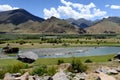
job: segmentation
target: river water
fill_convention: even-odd
[[[41,58],[52,58],[67,57],[75,57],[88,56],[92,56],[101,55],[114,54],[112,53],[117,54],[119,51],[120,53],[120,47],[73,47],[69,48],[47,48],[35,49],[31,49],[21,50],[20,53],[22,52],[31,51],[37,54],[39,54],[37,55]]]

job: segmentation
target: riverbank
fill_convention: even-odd
[[[1,70],[0,71],[0,75],[2,75],[2,76],[6,73],[8,72],[13,73],[17,73],[15,72],[23,74],[24,72],[28,72],[31,73],[31,70],[36,69],[36,67],[44,65],[45,66],[49,68],[52,67],[53,72],[55,67],[56,68],[58,66],[58,62],[61,61],[63,62],[61,63],[71,63],[73,59],[74,60],[77,60],[82,62],[83,64],[88,66],[88,68],[86,72],[88,73],[86,74],[89,74],[93,72],[99,68],[99,67],[103,66],[107,66],[111,68],[118,67],[120,66],[118,62],[110,61],[113,59],[114,55],[115,54],[110,54],[112,55],[97,56],[81,57],[79,57],[75,58],[77,57],[65,58],[40,58],[33,63],[31,64],[27,64],[19,61],[15,59],[0,59],[0,66]],[[3,70],[2,72],[2,68],[4,68]],[[52,72],[53,76],[55,73],[53,74]],[[91,79],[90,79],[88,80],[93,80]],[[89,60],[88,62],[86,61]],[[6,72],[3,71],[5,70]],[[40,69],[41,71],[41,68]],[[38,71],[39,73],[39,70]]]

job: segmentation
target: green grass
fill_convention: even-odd
[[[47,65],[52,65],[57,64],[58,59],[59,60],[63,60],[65,62],[71,62],[74,57],[70,57],[71,58],[41,58],[37,60],[37,61],[32,64],[36,65],[40,64]],[[89,59],[94,62],[108,62],[108,60],[114,57],[114,54],[111,54],[109,55],[95,56],[81,57],[75,57],[75,58],[79,59],[83,62],[84,62],[88,59]]]
[[[114,56],[114,54],[110,54],[110,55],[95,56],[81,57],[77,57],[63,58],[40,58],[36,61],[34,63],[30,64],[29,65],[19,61],[15,59],[0,59],[0,78],[3,78],[5,73],[10,72],[11,73],[20,72],[22,68],[23,69],[28,69],[28,70],[32,68],[34,69],[36,67],[41,65],[45,65],[48,66],[48,67],[57,65],[58,61],[61,60],[67,63],[71,63],[73,59],[75,59],[79,60],[83,63],[87,60],[89,59],[90,60],[94,63],[104,63],[108,62],[108,60],[112,59]],[[52,72],[50,73],[49,74],[53,75],[54,73],[54,69],[49,70]]]
[[[40,58],[36,61],[33,63],[31,64],[34,65],[40,65],[38,64],[47,65],[52,65],[57,64],[58,59],[59,60],[63,60],[65,62],[71,62],[74,57],[70,57],[71,58]],[[79,59],[83,62],[84,62],[88,59],[92,60],[94,62],[108,62],[108,60],[114,57],[114,54],[109,54],[109,55],[95,56],[81,57],[75,57],[75,58]],[[0,66],[4,66],[17,64],[18,63],[23,63],[15,59],[0,59]]]

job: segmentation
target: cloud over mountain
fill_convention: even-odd
[[[0,11],[6,11],[10,10],[19,9],[18,7],[13,7],[9,5],[5,4],[6,5],[0,5]]]
[[[90,4],[86,5],[78,3],[73,3],[68,1],[62,0],[59,1],[62,3],[62,6],[59,6],[56,8],[53,7],[49,9],[44,8],[43,13],[44,11],[44,18],[47,18],[45,19],[52,17],[50,16],[54,16],[60,18],[64,17],[65,18],[71,18],[69,17],[76,19],[83,18],[87,19],[91,19],[95,17],[102,17],[106,16],[107,12],[105,11],[103,11],[97,8],[97,7],[92,1]]]

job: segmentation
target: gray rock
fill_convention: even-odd
[[[15,80],[28,80],[29,76],[29,73],[27,72],[22,75],[22,76],[15,78]]]
[[[18,58],[17,59],[23,62],[30,63],[31,63],[38,59],[38,55],[33,52],[29,51],[29,52],[20,53],[18,54]]]
[[[9,73],[6,73],[3,80],[14,80],[14,76],[13,78],[12,75]]]
[[[61,72],[57,72],[53,77],[52,76],[53,80],[69,80],[69,76],[63,71],[59,71]]]
[[[72,70],[72,65],[69,63],[63,63],[59,65],[58,71],[68,71]]]
[[[74,80],[86,80],[84,79],[88,76],[87,75],[86,73],[77,73],[73,79]]]

